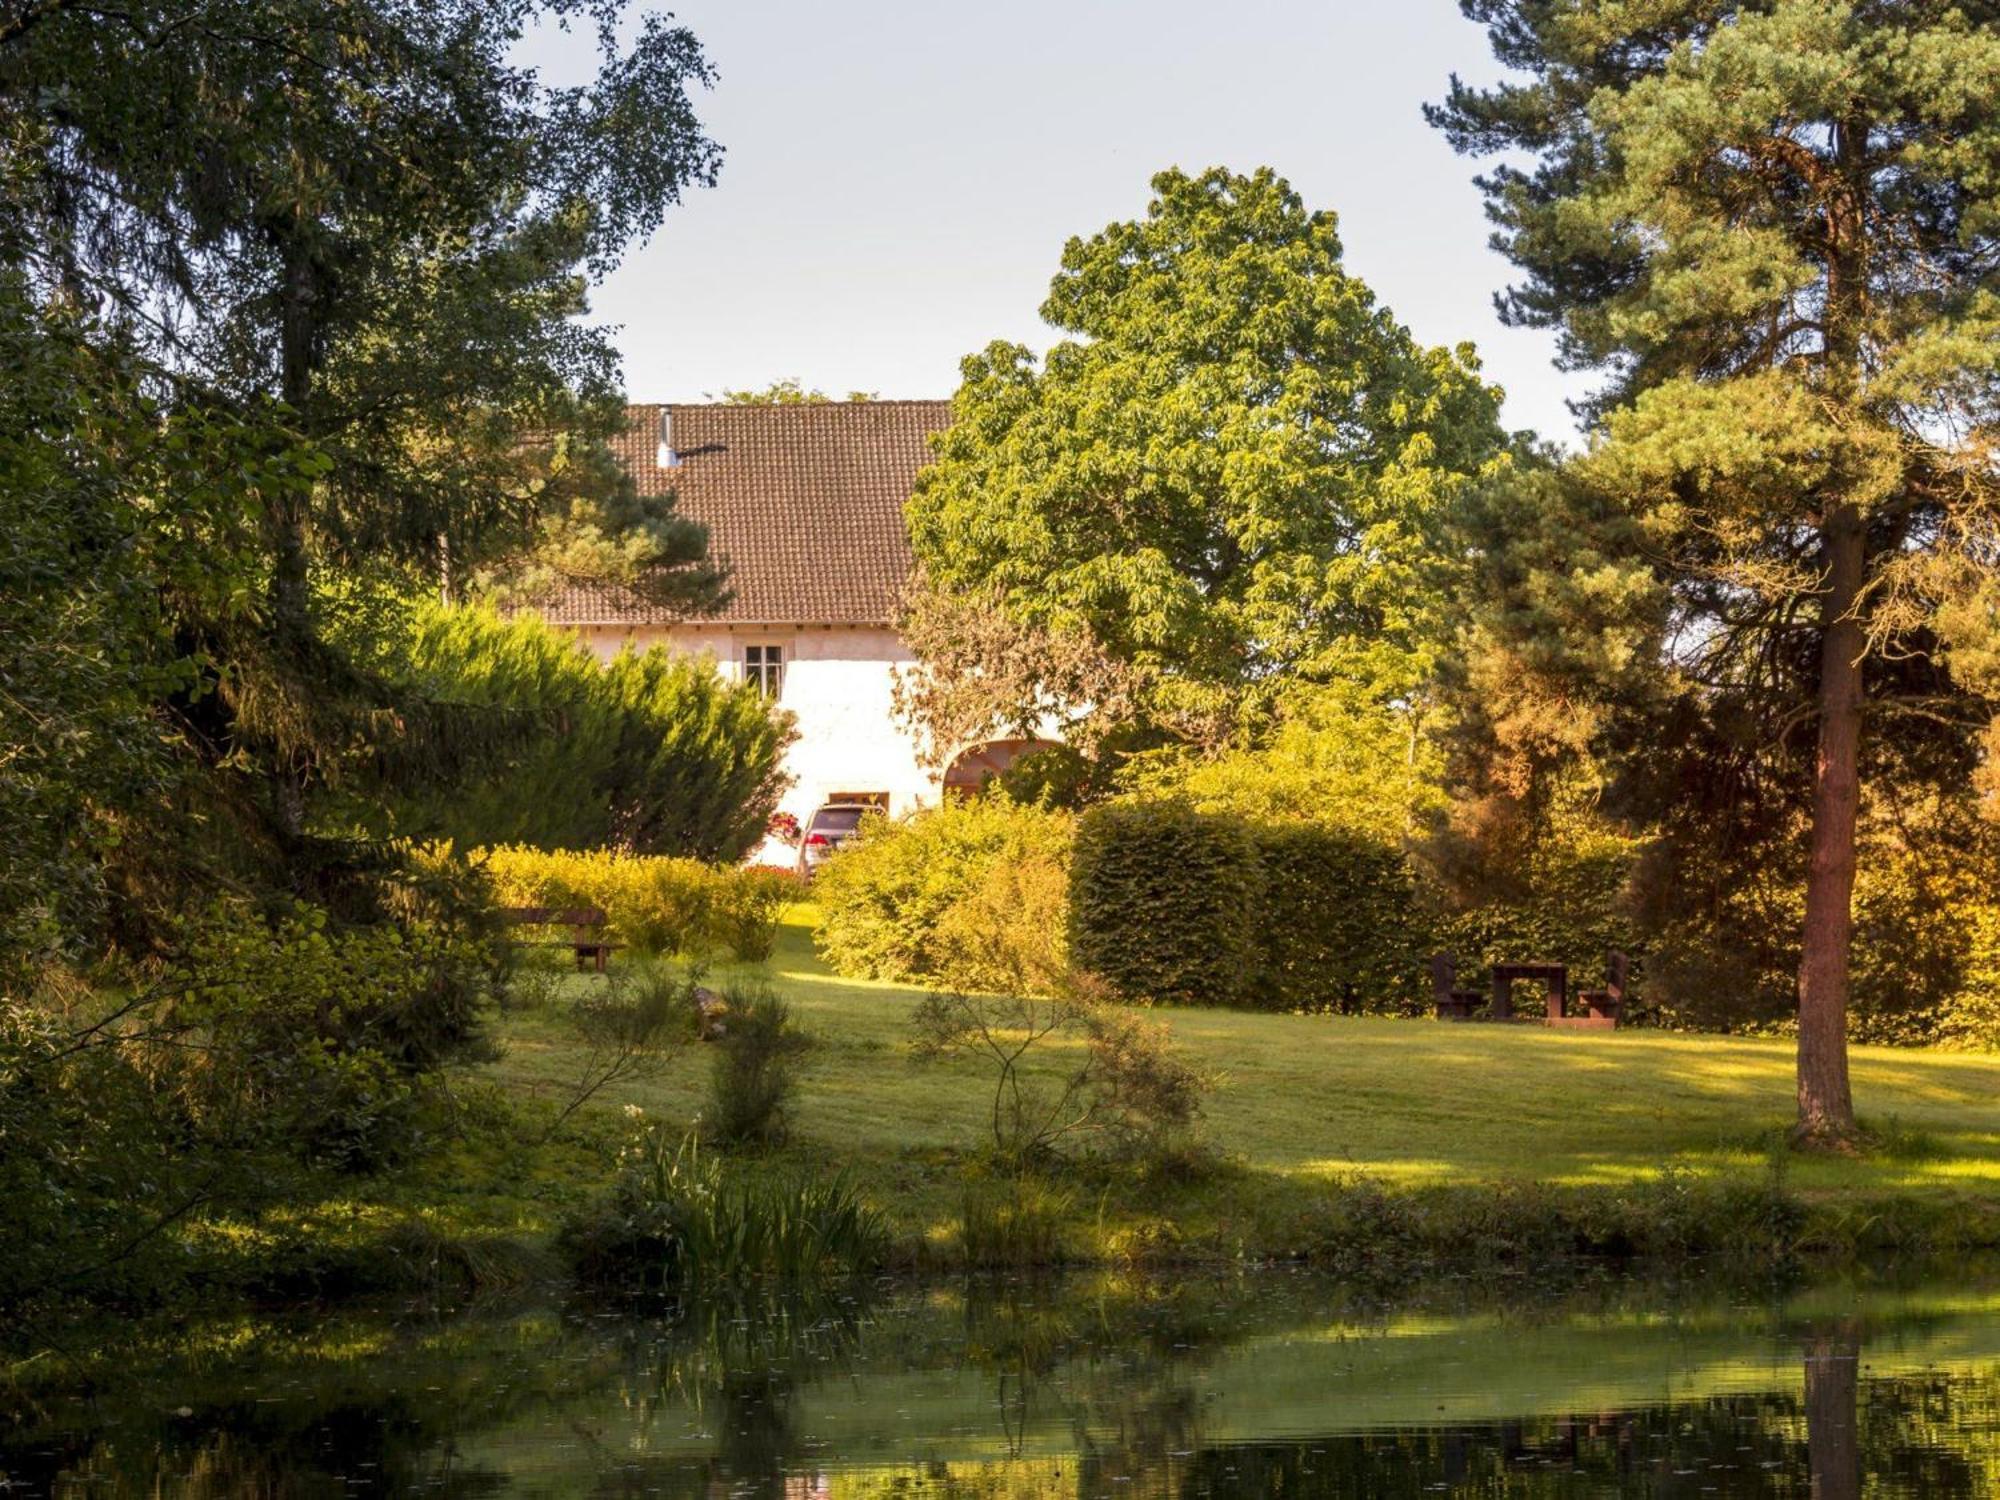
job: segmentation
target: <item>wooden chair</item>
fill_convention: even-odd
[[[1433,956],[1431,963],[1437,1018],[1447,1020],[1469,1020],[1485,998],[1479,991],[1456,989],[1456,962],[1454,954],[1441,952]]]
[[[1626,1008],[1629,965],[1628,955],[1614,949],[1606,955],[1606,986],[1603,990],[1585,991],[1579,997],[1586,1007],[1589,1020],[1611,1027],[1617,1027]]]

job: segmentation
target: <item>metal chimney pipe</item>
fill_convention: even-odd
[[[656,458],[657,467],[665,469],[680,466],[680,456],[673,446],[672,412],[670,407],[662,407],[661,412],[659,437]]]

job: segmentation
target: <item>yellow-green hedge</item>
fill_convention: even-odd
[[[612,938],[642,952],[728,957],[759,962],[772,951],[782,910],[794,893],[794,881],[782,870],[714,865],[691,859],[636,855],[610,850],[548,851],[522,846],[502,846],[476,854],[492,884],[496,901],[503,906],[595,907],[605,911]]]

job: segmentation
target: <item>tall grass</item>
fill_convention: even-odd
[[[1064,1261],[1063,1228],[1075,1203],[1073,1197],[1024,1173],[998,1179],[980,1179],[967,1184],[961,1210],[959,1244],[964,1263],[968,1269],[1031,1269],[1055,1266]]]
[[[661,1126],[645,1127],[627,1152],[609,1208],[570,1236],[579,1271],[588,1278],[665,1289],[697,1288],[765,1278],[793,1286],[872,1269],[883,1261],[888,1237],[880,1213],[863,1202],[847,1173],[821,1179],[802,1175],[732,1175],[718,1157],[704,1150],[694,1130],[675,1142]]]

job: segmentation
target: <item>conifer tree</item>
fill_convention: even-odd
[[[1514,155],[1482,179],[1499,246],[1526,274],[1501,300],[1510,321],[1559,329],[1564,362],[1609,373],[1590,409],[1597,432],[1582,472],[1636,520],[1644,553],[1671,592],[1674,663],[1706,691],[1739,699],[1780,743],[1798,727],[1812,735],[1809,849],[1799,987],[1798,1139],[1842,1145],[1856,1130],[1845,1053],[1858,820],[1871,744],[1943,729],[1958,748],[1957,773],[1972,774],[1976,734],[1992,717],[1991,643],[2000,609],[2000,477],[1994,448],[2000,391],[2000,5],[1916,0],[1460,0],[1517,78],[1483,91],[1458,82],[1431,117],[1464,153]]]
[[[329,644],[327,593],[475,576],[532,546],[564,568],[605,560],[693,611],[721,597],[702,529],[634,496],[603,447],[624,416],[609,333],[583,321],[586,289],[691,186],[712,180],[721,154],[696,121],[689,95],[710,76],[696,39],[659,13],[623,28],[624,0],[145,0],[115,7],[0,1],[0,254],[42,305],[71,308],[140,365],[162,420],[199,435],[207,412],[258,435],[283,483],[216,447],[200,525],[231,536],[247,523],[256,544],[223,601],[172,594],[175,636],[202,679],[169,706],[189,751],[220,768],[242,818],[225,842],[266,851],[265,869],[300,887],[344,846],[314,826],[308,795],[350,770],[441,774],[462,768],[482,729],[473,718],[395,695]],[[542,25],[583,25],[598,35],[598,68],[582,85],[555,87],[516,60],[523,36]]]

